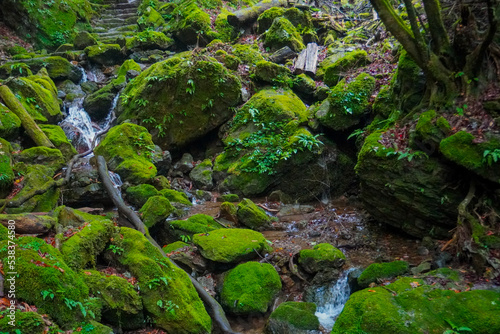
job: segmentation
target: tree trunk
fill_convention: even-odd
[[[9,87],[4,85],[0,85],[0,96],[8,108],[18,116],[21,121],[22,125],[26,132],[35,143],[36,145],[54,148],[54,146],[44,133],[38,126],[33,119],[12,92]]]
[[[48,232],[50,228],[56,224],[56,219],[47,215],[46,213],[42,213],[38,214],[34,213],[30,213],[28,214],[0,214],[0,220],[1,224],[8,227],[8,221],[14,221],[15,231],[16,234],[42,234]]]
[[[258,3],[251,7],[243,8],[228,15],[227,18],[228,23],[235,27],[239,27],[251,24],[257,20],[258,16],[266,10],[273,7],[284,7],[288,4],[287,0],[276,0],[266,1],[266,0]]]

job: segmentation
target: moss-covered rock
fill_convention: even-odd
[[[96,270],[84,270],[83,276],[91,294],[101,299],[103,303],[103,308],[102,317],[104,321],[124,330],[130,330],[137,329],[143,326],[144,321],[142,300],[135,288],[126,279],[116,276],[107,276]]]
[[[375,79],[371,76],[365,73],[360,73],[352,82],[348,83],[344,80],[337,84],[331,91],[329,98],[323,102],[316,112],[316,116],[323,125],[337,131],[345,130],[359,123],[365,111],[368,106],[368,102],[375,87]]]
[[[340,268],[345,262],[345,256],[341,251],[330,244],[326,243],[322,243],[314,246],[312,250],[310,249],[304,249],[300,251],[298,261],[301,266],[305,271],[309,273],[314,274],[327,268],[333,267]]]
[[[466,190],[457,185],[458,176],[454,170],[433,157],[428,158],[420,151],[400,151],[382,144],[382,137],[387,134],[379,131],[372,134],[367,137],[359,153],[356,168],[361,184],[361,198],[367,211],[377,220],[397,227],[414,236],[423,237],[427,235],[449,237],[449,230],[456,226],[457,209],[458,205],[464,198]],[[408,154],[406,158],[399,159],[400,154]],[[410,162],[408,156],[412,157]]]
[[[358,333],[361,331],[367,333],[397,333],[406,334],[422,332],[435,333],[442,333],[454,326],[461,327],[467,327],[474,333],[496,334],[500,329],[500,320],[496,315],[500,310],[500,295],[493,291],[478,290],[456,293],[450,290],[441,290],[431,286],[423,285],[412,278],[406,278],[382,288],[377,287],[356,292],[351,295],[342,312],[335,323],[332,334]]]
[[[123,179],[135,184],[147,182],[156,175],[156,168],[151,161],[154,148],[150,133],[144,127],[128,123],[126,123],[111,128],[98,147],[94,150],[96,155],[102,155],[108,163],[108,167],[118,173]]]
[[[39,57],[31,59],[26,59],[21,62],[10,63],[0,66],[0,78],[6,78],[11,75],[16,75],[21,74],[21,77],[27,73],[31,75],[40,71],[45,68],[47,74],[52,80],[57,81],[71,80],[75,83],[79,83],[83,75],[80,69],[75,65],[74,65],[64,58],[59,56],[50,56],[48,57]],[[25,69],[20,73],[19,68]]]
[[[166,198],[171,202],[180,203],[184,205],[191,206],[192,204],[189,200],[186,194],[183,192],[172,189],[164,189],[160,191],[160,194]]]
[[[425,76],[422,70],[407,53],[403,48],[400,54],[397,70],[393,77],[391,86],[394,96],[398,97],[393,99],[397,101],[397,108],[405,113],[410,111],[414,108],[419,105],[424,95],[426,88],[426,81]]]
[[[217,50],[215,54],[215,58],[220,62],[227,68],[231,70],[236,71],[241,63],[241,60],[237,57],[233,55],[227,53],[226,51],[222,50]]]
[[[22,171],[25,175],[21,183],[22,189],[13,199],[14,200],[25,195],[34,189],[40,189],[46,182],[53,182],[54,169],[48,166],[40,165],[26,166]],[[41,195],[37,195],[25,202],[20,206],[16,208],[7,208],[5,212],[9,213],[41,212],[49,212],[55,208],[60,195],[60,189],[53,187]]]
[[[104,250],[106,245],[109,241],[115,232],[114,225],[111,220],[93,220],[80,231],[72,236],[62,244],[61,251],[68,266],[76,270],[85,268],[88,266],[95,267],[96,261],[96,257]]]
[[[382,263],[374,263],[368,266],[361,274],[358,278],[357,281],[360,287],[365,288],[371,283],[376,283],[380,279],[390,279],[404,274],[409,272],[409,266],[408,262],[404,261],[392,261],[394,262]]]
[[[254,230],[261,230],[270,227],[271,223],[277,219],[269,216],[268,216],[264,210],[260,208],[253,202],[249,199],[244,198],[238,205],[237,210],[237,214],[238,222]]]
[[[260,61],[264,61],[265,60],[259,50],[258,46],[254,44],[236,44],[232,46],[232,51],[233,55],[237,56],[243,63],[249,65],[253,65]]]
[[[277,17],[273,22],[271,26],[265,34],[264,39],[264,47],[269,47],[273,52],[283,47],[287,46],[296,52],[300,51],[305,48],[305,47],[302,41],[302,38],[297,30],[290,21],[282,17]]]
[[[109,83],[103,87],[96,91],[86,96],[83,102],[83,106],[85,110],[93,121],[100,121],[104,119],[109,114],[113,104],[113,100],[115,99],[118,92],[125,86],[126,80],[125,74],[113,80]]]
[[[282,303],[276,308],[270,316],[266,328],[266,333],[271,334],[291,333],[306,334],[310,331],[317,330],[319,329],[319,322],[318,318],[315,314],[316,310],[316,306],[314,303],[302,302],[295,302],[291,301]]]
[[[475,137],[471,134],[465,131],[459,131],[451,136],[442,140],[439,147],[442,154],[448,159],[496,183],[500,183],[500,171],[498,167],[498,157],[500,154],[500,138],[495,138],[478,144],[474,142]]]
[[[137,34],[131,38],[127,39],[126,43],[126,47],[128,52],[135,52],[145,50],[154,50],[156,49],[161,50],[165,50],[174,44],[174,41],[163,33],[154,31],[147,30]]]
[[[184,247],[188,246],[190,245],[186,243],[181,241],[175,241],[177,242],[170,243],[167,245],[163,246],[163,248],[162,248],[165,253],[168,254]]]
[[[266,312],[273,299],[281,289],[281,283],[280,276],[271,264],[254,262],[249,262],[239,265],[230,271],[225,275],[221,293],[221,303],[226,310],[234,314],[245,314],[262,313]]]
[[[222,218],[235,223],[238,221],[237,214],[237,206],[230,202],[223,202],[220,207],[220,215],[219,213],[220,218]]]
[[[127,200],[137,207],[142,207],[147,202],[149,198],[156,196],[160,196],[160,192],[153,186],[149,184],[140,184],[140,185],[129,187],[126,190]]]
[[[40,128],[54,145],[58,149],[59,149],[63,156],[66,160],[70,160],[73,156],[77,154],[76,150],[66,136],[66,135],[60,126],[56,125],[48,125],[42,124],[44,125],[39,125]]]
[[[232,42],[240,36],[240,32],[238,28],[233,26],[227,21],[227,17],[231,12],[224,8],[223,8],[217,17],[215,21],[215,29],[218,33],[217,39],[218,38],[225,42]]]
[[[160,222],[164,220],[176,209],[171,205],[169,200],[162,196],[153,196],[148,198],[146,202],[139,211],[142,213],[142,219],[145,225],[149,228]]]
[[[312,78],[305,74],[301,74],[297,76],[296,76],[293,81],[293,90],[297,92],[300,96],[308,97],[310,98],[314,93],[316,89],[316,83]]]
[[[22,151],[16,156],[16,160],[20,162],[24,162],[28,164],[39,165],[43,165],[49,167],[54,171],[58,170],[64,166],[66,161],[64,157],[59,149],[55,149],[42,146],[36,146]]]
[[[338,82],[344,78],[344,73],[349,70],[364,66],[369,63],[369,59],[366,51],[362,50],[355,50],[347,53],[342,57],[337,60],[332,64],[324,69],[324,73],[323,80],[328,86],[332,87],[336,86]]]
[[[239,202],[240,200],[239,196],[236,194],[224,194],[220,196],[220,201],[227,202]]]
[[[42,334],[46,333],[46,325],[42,316],[35,312],[30,311],[24,312],[17,310],[13,313],[5,314],[0,320],[0,332],[5,333],[23,333],[38,334]],[[53,330],[57,330],[56,326],[51,326]],[[12,318],[8,316],[13,316],[15,320],[14,322]]]
[[[161,14],[152,7],[148,6],[143,12],[141,16],[137,21],[139,29],[142,31],[149,30],[154,31],[158,29],[164,25],[165,21]]]
[[[189,279],[186,273],[182,270],[177,268],[154,247],[140,232],[127,228],[121,228],[120,232],[124,239],[116,240],[117,246],[122,247],[124,251],[120,256],[116,256],[116,260],[136,277],[138,281],[145,311],[154,321],[156,326],[172,333],[211,333],[211,320]]]
[[[128,119],[136,120],[151,130],[155,142],[163,148],[169,149],[182,147],[196,139],[201,137],[217,127],[230,118],[232,113],[230,108],[240,101],[241,85],[237,77],[229,73],[227,69],[213,58],[193,58],[189,59],[179,55],[162,62],[156,63],[136,77],[133,83],[128,84],[121,96],[126,96],[126,100],[122,98],[119,107],[121,111],[118,120],[122,121]]]
[[[88,32],[87,31],[83,31],[78,33],[75,37],[73,41],[73,45],[76,50],[83,50],[87,47],[89,46],[93,46],[98,44],[97,40]]]
[[[267,61],[259,61],[251,71],[251,75],[253,75],[257,82],[268,83],[280,86],[284,86],[286,87],[291,86],[291,71],[287,67],[280,65]]]
[[[269,9],[268,9],[261,14],[259,16],[257,20],[258,27],[257,30],[258,33],[261,34],[265,33],[271,26],[276,18],[283,16],[285,9],[281,7],[273,7]]]
[[[257,257],[256,251],[261,254],[269,249],[266,240],[261,233],[255,231],[244,229],[218,229],[208,233],[196,234],[193,238],[193,243],[198,246],[202,255],[206,258],[213,261],[224,263],[236,263],[244,260],[248,260]]]
[[[125,58],[125,56],[119,44],[99,44],[97,45],[89,46],[85,48],[85,52],[90,61],[99,64],[107,66],[117,65],[122,63]]]
[[[6,197],[10,192],[15,178],[14,173],[12,167],[12,160],[11,151],[12,149],[10,143],[0,137],[0,198]]]
[[[192,169],[189,175],[195,187],[200,189],[209,190],[213,189],[213,180],[212,176],[213,172],[212,169],[213,165],[210,159],[206,159]]]
[[[380,88],[379,92],[374,101],[372,108],[374,114],[380,116],[384,118],[388,118],[393,111],[397,110],[397,104],[393,95],[393,91],[390,85],[385,85]]]
[[[15,278],[16,292],[16,298],[37,306],[39,312],[48,314],[61,328],[66,329],[85,319],[81,309],[92,309],[87,303],[89,294],[88,288],[80,276],[69,267],[58,250],[46,244],[44,240],[31,237],[16,238],[16,262],[15,269],[17,273]],[[8,263],[8,252],[7,241],[3,241],[0,246],[0,257],[3,263]],[[71,308],[66,305],[70,303],[81,303],[81,308],[76,304]],[[4,278],[8,280],[10,275]]]
[[[176,220],[160,223],[156,228],[151,230],[160,243],[170,243],[175,241],[184,240],[182,241],[192,240],[194,234],[203,233],[207,233],[223,227],[215,221],[213,217],[203,214],[195,214],[184,220]]]
[[[21,128],[21,123],[20,118],[2,103],[0,103],[0,137],[7,140],[11,140],[17,137],[19,133],[19,129]]]

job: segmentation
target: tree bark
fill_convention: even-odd
[[[306,74],[311,77],[314,78],[316,73],[317,68],[318,54],[318,45],[315,43],[309,43],[307,46],[306,50],[305,65],[304,69]]]
[[[0,85],[0,96],[8,108],[18,116],[21,121],[22,125],[26,132],[35,143],[36,145],[54,148],[53,143],[49,140],[45,134],[38,126],[33,119],[12,92],[8,86],[4,85]]]
[[[149,234],[145,226],[136,213],[126,206],[121,197],[117,193],[113,185],[109,175],[105,159],[101,156],[97,156],[97,165],[98,171],[104,186],[118,210],[132,223],[136,230],[144,234],[149,241],[157,248],[158,248],[163,256],[167,257],[161,247]],[[229,323],[222,308],[218,302],[206,292],[199,282],[189,275],[188,276],[201,298],[209,308],[209,312],[213,319],[224,333],[231,334],[236,334],[231,328]],[[182,270],[172,259],[169,260],[178,268]]]
[[[273,0],[269,1],[262,1],[250,7],[243,8],[228,15],[227,18],[228,23],[235,27],[240,27],[245,25],[249,25],[257,20],[258,16],[266,10],[273,7],[284,7],[288,4],[287,0]]]

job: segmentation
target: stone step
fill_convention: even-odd
[[[129,8],[127,9],[107,9],[102,11],[102,14],[105,15],[111,15],[124,14],[137,13],[137,8]]]
[[[101,19],[110,19],[115,18],[126,19],[132,17],[138,17],[135,11],[132,13],[124,13],[108,14],[102,15],[98,18]]]

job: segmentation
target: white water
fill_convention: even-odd
[[[68,111],[68,115],[60,124],[63,129],[70,140],[72,140],[74,146],[80,151],[84,151],[91,147],[92,140],[95,136],[96,132],[89,116],[83,107],[83,98],[77,98],[70,103],[66,105]]]
[[[315,314],[318,318],[321,325],[329,331],[333,328],[336,318],[339,316],[343,309],[345,304],[349,298],[350,294],[350,288],[348,282],[348,274],[356,268],[351,268],[344,272],[343,272],[337,281],[328,286],[319,288],[316,290],[314,303],[315,302],[317,306],[317,310]]]
[[[115,189],[120,190],[120,188],[123,184],[123,183],[119,175],[111,171],[108,171],[110,178],[113,184]],[[121,191],[118,191],[118,193],[121,197]]]

